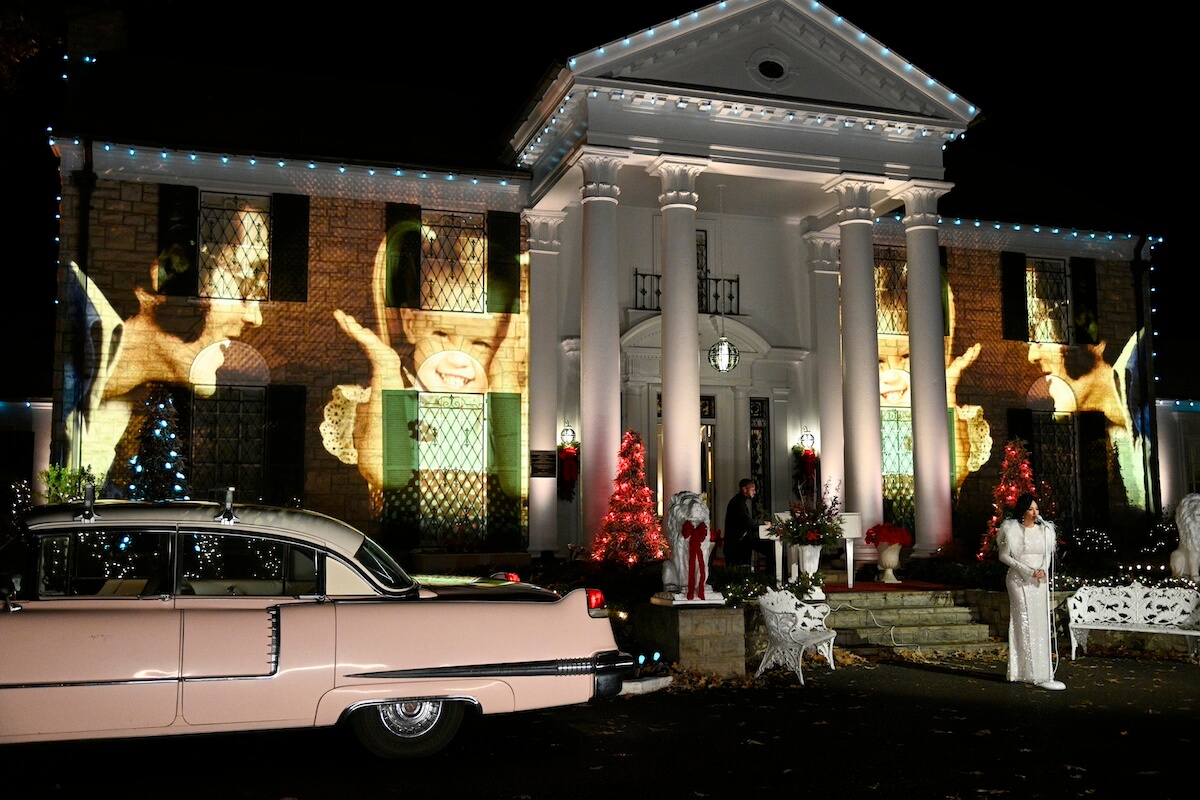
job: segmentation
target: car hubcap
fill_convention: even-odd
[[[428,732],[439,719],[441,711],[442,701],[405,701],[380,706],[379,711],[381,721],[387,729],[397,736],[408,737],[418,736]]]

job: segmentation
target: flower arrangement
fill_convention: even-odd
[[[771,524],[771,533],[777,536],[785,543],[791,545],[815,545],[825,547],[830,547],[839,544],[843,531],[839,497],[831,490],[831,484],[827,482],[821,497],[803,497],[800,502],[789,502],[790,517],[782,520],[776,518]]]
[[[904,547],[913,546],[914,538],[910,531],[902,527],[889,522],[884,522],[874,526],[867,530],[864,536],[864,542],[869,545],[899,544]]]

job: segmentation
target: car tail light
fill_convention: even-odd
[[[588,611],[605,609],[605,600],[603,592],[598,589],[587,589]]]
[[[497,579],[520,583],[519,574],[512,572],[497,572],[489,576],[493,579]]]

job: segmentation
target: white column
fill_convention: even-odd
[[[695,178],[708,164],[707,160],[659,157],[648,168],[646,172],[661,179],[662,239],[661,348],[663,448],[662,457],[664,499],[668,502],[678,491],[701,491],[700,446],[698,292],[696,262],[696,207]]]
[[[914,456],[915,556],[929,556],[952,540],[952,479],[946,371],[946,342],[938,232],[937,200],[952,187],[948,184],[930,181],[914,181],[900,188],[895,196],[905,200],[905,211],[911,400]]]
[[[524,215],[529,231],[529,378],[528,382],[529,448],[535,451],[555,451],[558,443],[558,432],[562,424],[558,410],[558,284],[559,228],[566,213],[526,211]],[[534,554],[557,549],[557,482],[554,478],[540,477],[529,480],[529,551]]]
[[[820,459],[821,482],[832,481],[833,486],[845,485],[842,352],[839,273],[838,268],[838,238],[814,233],[804,237],[808,247],[808,259],[815,323],[817,399],[819,422],[817,453]]]
[[[580,493],[582,506],[582,544],[588,547],[597,534],[606,511],[617,469],[621,435],[621,366],[618,283],[616,279],[617,199],[619,192],[616,176],[629,153],[601,148],[586,148],[577,161],[583,170],[584,184],[581,191],[583,213],[581,306],[580,421],[577,429],[581,451]]]
[[[882,432],[880,407],[877,323],[872,229],[873,221],[870,192],[884,181],[875,177],[841,176],[826,185],[825,190],[838,195],[841,242],[841,287],[843,354],[843,394],[846,480],[843,499],[843,510],[861,512],[864,530],[883,520],[882,475]]]

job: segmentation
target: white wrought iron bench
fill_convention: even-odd
[[[814,650],[824,657],[832,670],[834,666],[833,647],[836,631],[828,629],[825,624],[825,619],[830,612],[830,607],[823,603],[807,603],[798,599],[792,591],[768,589],[757,601],[768,634],[768,647],[754,677],[759,677],[768,669],[774,666],[784,666],[794,670],[802,686],[804,682],[802,662],[805,651]]]
[[[1200,591],[1189,587],[1149,587],[1135,581],[1128,586],[1082,586],[1068,599],[1069,627],[1072,648],[1071,657],[1075,659],[1077,646],[1086,654],[1088,633],[1092,630],[1120,631],[1153,634],[1175,634],[1188,637],[1189,656],[1193,658],[1200,656]]]

